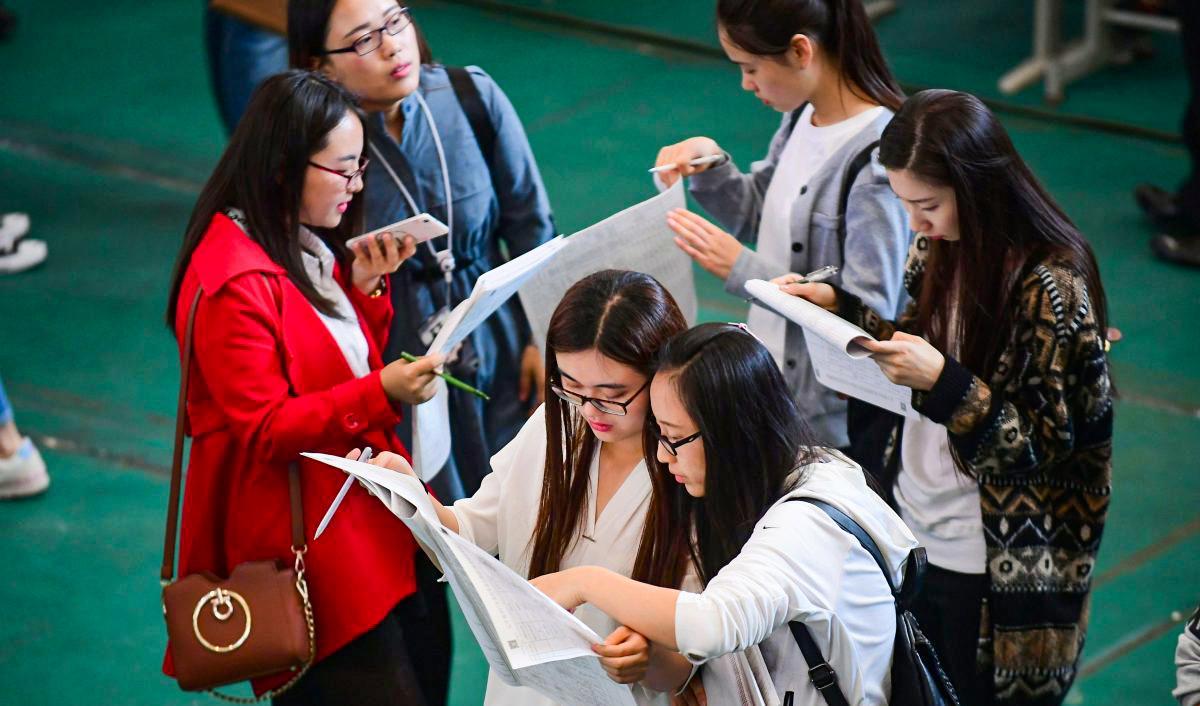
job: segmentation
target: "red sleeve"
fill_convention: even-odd
[[[390,277],[384,277],[385,286],[381,296],[374,297],[364,294],[349,281],[349,267],[344,268],[339,265],[334,275],[356,309],[366,328],[374,338],[379,350],[385,350],[394,313],[390,295]]]
[[[318,447],[347,447],[367,429],[390,429],[401,419],[384,392],[378,371],[319,392],[294,397],[281,360],[281,324],[272,288],[266,277],[238,277],[201,302],[197,312],[194,341],[196,361],[215,402],[230,421],[232,430],[248,447],[272,461],[282,462],[294,459],[298,453]]]

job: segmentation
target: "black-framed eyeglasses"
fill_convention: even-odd
[[[400,7],[398,13],[393,15],[386,20],[383,26],[368,31],[359,37],[349,46],[336,49],[326,49],[321,52],[322,55],[328,55],[353,52],[361,56],[365,56],[379,48],[382,44],[382,35],[385,31],[390,35],[394,36],[404,31],[412,22],[410,10],[406,7]]]
[[[663,435],[660,430],[656,429],[655,434],[660,445],[667,453],[673,457],[677,457],[679,448],[700,438],[703,434],[699,431],[675,442],[672,442]]]
[[[650,385],[650,378],[626,400],[622,402],[585,396],[565,390],[559,383],[551,383],[550,388],[562,400],[576,407],[580,407],[590,402],[594,408],[603,413],[618,416],[625,416],[629,405]]]
[[[363,177],[370,161],[371,160],[363,158],[359,163],[359,169],[349,173],[329,168],[310,160],[308,164],[313,167],[346,179],[346,188],[349,190],[354,179]]]

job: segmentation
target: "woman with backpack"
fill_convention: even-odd
[[[597,566],[576,567],[534,579],[532,583],[568,610],[587,603],[704,669],[701,673],[709,704],[785,703],[800,706],[825,706],[789,624],[801,622],[836,675],[839,691],[853,704],[887,704],[896,626],[896,606],[888,581],[903,583],[904,567],[917,542],[899,518],[868,485],[863,471],[839,452],[815,445],[767,349],[743,325],[702,324],[671,340],[662,350],[650,389],[653,430],[658,439],[656,473],[679,491],[671,502],[672,524],[703,590],[683,591],[642,583]],[[862,526],[882,551],[888,577],[860,542],[809,499],[827,502]],[[679,552],[671,542],[659,546]]]
[[[903,303],[902,270],[910,238],[902,207],[889,188],[873,147],[904,98],[885,60],[861,0],[718,0],[717,9],[718,38],[728,57],[741,71],[742,87],[783,116],[765,157],[744,173],[712,138],[695,137],[661,149],[656,164],[674,169],[660,175],[669,184],[680,176],[690,177],[689,192],[721,227],[683,209],[668,218],[678,246],[725,283],[726,291],[744,299],[747,279],[771,279],[789,272],[801,275],[829,265],[841,268],[834,281],[888,316],[898,314]],[[815,379],[800,328],[762,306],[751,306],[748,322],[782,370],[795,402],[819,438],[837,448],[854,447],[855,460],[873,467],[856,428],[848,432],[847,403]],[[689,160],[719,155],[715,163],[691,167]]]
[[[879,155],[917,233],[905,279],[913,301],[894,324],[848,291],[825,284],[790,284],[783,288],[863,327],[879,340],[864,343],[889,380],[913,389],[913,407],[923,416],[905,421],[893,434],[885,484],[902,516],[927,549],[931,567],[914,610],[966,704],[1061,704],[1075,677],[1088,619],[1091,579],[1111,496],[1112,392],[1108,371],[1106,298],[1093,252],[1084,237],[1031,173],[995,116],[975,96],[933,89],[910,97],[884,133]]]

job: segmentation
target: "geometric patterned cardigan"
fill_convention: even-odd
[[[913,391],[913,403],[918,412],[947,428],[950,443],[979,481],[990,587],[982,611],[978,658],[981,668],[993,674],[996,704],[1061,704],[1075,676],[1088,622],[1090,585],[1111,494],[1111,447],[1113,412],[1104,336],[1098,331],[1083,277],[1060,262],[1049,260],[1034,267],[1020,285],[1020,314],[992,379],[984,382],[947,354],[943,372],[930,392]],[[896,329],[915,334],[915,310],[929,246],[928,238],[917,236],[910,249],[904,283],[913,299],[897,323],[885,321],[853,295],[838,289],[839,315],[881,339],[888,339]],[[889,445],[889,462],[899,453],[897,428]]]

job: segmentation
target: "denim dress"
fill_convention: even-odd
[[[495,129],[496,137],[491,171],[442,66],[424,65],[418,91],[428,108],[444,150],[453,207],[453,224],[448,219],[443,172],[431,124],[415,93],[401,103],[405,123],[399,143],[387,132],[383,113],[372,114],[368,121],[366,155],[373,160],[365,182],[366,224],[368,231],[416,215],[392,175],[401,181],[419,212],[426,212],[451,226],[452,254],[456,265],[447,298],[447,287],[436,257],[425,244],[390,277],[390,290],[395,312],[384,361],[396,360],[402,351],[420,355],[428,348],[419,335],[423,325],[444,306],[453,307],[469,296],[480,274],[549,240],[556,234],[547,195],[520,119],[505,94],[487,74],[476,67],[468,67]],[[473,493],[488,470],[490,457],[513,438],[528,416],[529,406],[518,399],[521,354],[530,340],[530,327],[517,298],[513,297],[468,338],[456,362],[448,365],[448,371],[491,396],[489,403],[450,387],[452,454],[449,463],[430,483],[445,503]],[[411,449],[411,412],[397,432]],[[446,236],[429,241],[435,250],[446,249]],[[387,165],[375,163],[382,157]]]

